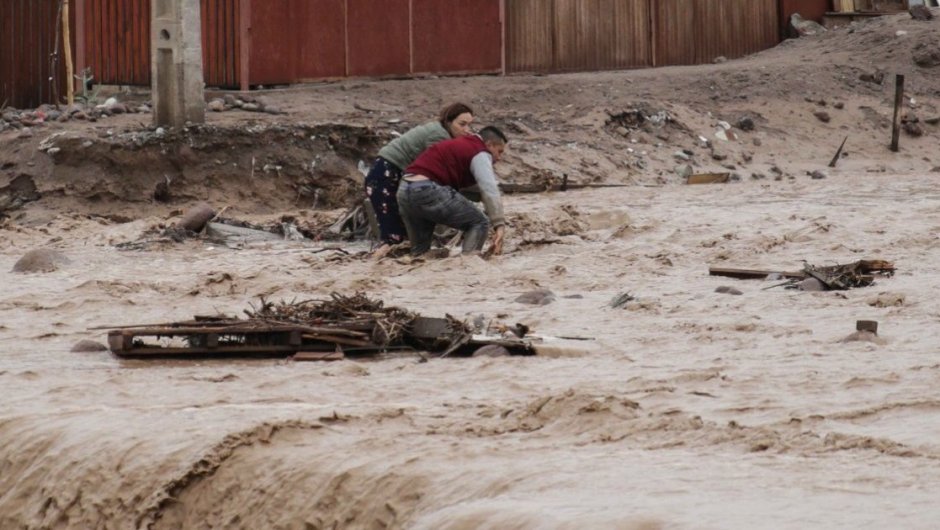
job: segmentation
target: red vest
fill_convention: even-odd
[[[405,170],[405,174],[422,175],[439,184],[459,189],[475,185],[476,181],[470,169],[472,159],[480,153],[486,151],[486,145],[478,135],[470,135],[464,137],[443,141],[433,145],[425,151]]]

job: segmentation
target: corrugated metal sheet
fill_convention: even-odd
[[[151,0],[85,0],[85,63],[91,70],[97,83],[105,84],[146,86],[150,84],[150,28]],[[238,0],[201,0],[204,76],[207,86],[230,87],[238,86],[239,75],[237,70],[240,45],[238,26]]]
[[[298,60],[298,22],[293,18],[296,0],[252,1],[250,28],[251,35],[250,54],[250,81],[252,85],[263,84],[261,85],[288,83],[294,79]]]
[[[0,0],[0,107],[4,104],[17,108],[29,108],[54,101],[56,93],[64,99],[66,84],[64,62],[61,52],[62,48],[60,40],[59,50],[55,50],[56,26],[58,19],[58,2],[54,0]],[[74,50],[74,26],[75,14],[72,10],[70,28]],[[50,55],[58,51],[58,60],[53,61]],[[59,81],[54,88],[51,81],[53,77]]]
[[[622,69],[649,66],[650,35],[649,30],[649,0],[555,0],[554,71]]]
[[[202,41],[204,80],[207,86],[222,87],[237,87],[239,83],[238,61],[240,54],[241,40],[239,30],[239,0],[201,0],[201,13]]]
[[[688,64],[694,63],[697,59],[696,11],[693,5],[687,0],[658,0],[653,7],[652,17],[653,49],[653,66]]]
[[[358,76],[404,75],[411,71],[410,21],[411,0],[347,0],[347,75]]]
[[[90,68],[96,83],[109,84],[148,85],[150,78],[149,64],[150,60],[150,0],[86,0],[85,5],[85,65]]]
[[[555,4],[554,0],[506,0],[506,43],[506,72],[552,71],[554,60],[554,36]]]
[[[293,82],[306,79],[341,77],[346,74],[346,0],[301,0],[301,4],[296,11],[295,19],[301,29],[299,59],[295,76],[288,81]]]
[[[688,0],[656,0],[653,4],[653,56],[655,66],[709,63],[718,57],[736,58],[772,47],[779,42],[778,22],[779,18],[777,0],[713,0],[692,2]]]
[[[491,72],[501,70],[502,30],[500,19],[500,2],[496,0],[461,0],[457,2],[447,2],[439,0],[412,0],[412,73],[469,72]]]
[[[508,0],[506,5],[507,13],[506,44],[506,68],[508,72],[598,70],[649,66],[651,53],[650,24],[650,0]]]

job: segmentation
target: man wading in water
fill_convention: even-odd
[[[506,136],[496,127],[486,127],[479,133],[435,144],[416,159],[407,169],[397,193],[399,209],[411,242],[412,254],[417,256],[429,251],[435,226],[439,224],[463,231],[463,253],[480,252],[486,241],[490,226],[494,228],[491,250],[493,254],[501,253],[504,239],[505,223],[500,193],[493,165],[500,160],[508,142]],[[482,212],[458,191],[477,186],[486,214]]]

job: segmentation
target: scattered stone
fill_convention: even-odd
[[[221,99],[216,98],[212,100],[207,104],[207,108],[211,111],[216,112],[220,112],[224,111],[226,106],[225,102]]]
[[[823,99],[821,99],[816,102],[816,103],[818,106],[825,107],[828,105],[827,101]]]
[[[35,249],[28,252],[16,262],[12,270],[13,272],[22,273],[39,273],[52,272],[58,269],[62,265],[67,264],[71,261],[61,252],[49,249]]]
[[[171,199],[171,194],[169,188],[169,178],[159,182],[156,185],[152,195],[153,199],[159,202],[169,202]]]
[[[747,152],[742,154],[742,158],[745,163],[750,163],[753,159],[753,154]]]
[[[883,292],[874,297],[868,299],[866,303],[870,306],[883,308],[890,307],[896,307],[905,305],[906,299],[905,295],[900,293],[891,293]]]
[[[84,353],[88,353],[108,351],[108,347],[101,343],[93,340],[83,339],[74,344],[70,350],[71,352]]]
[[[237,102],[237,98],[234,95],[230,94],[225,94],[222,99],[225,105],[231,107],[235,107]]]
[[[472,355],[474,357],[505,357],[510,356],[509,350],[502,346],[494,344],[488,344],[490,345],[485,345],[477,349]]]
[[[673,156],[678,160],[684,161],[688,161],[691,160],[691,155],[687,153],[684,151],[676,151]]]
[[[634,296],[627,292],[625,292],[617,295],[612,299],[610,304],[612,308],[616,308],[615,309],[624,307],[629,302],[636,300]]]
[[[936,116],[938,117],[929,118],[924,120],[926,124],[932,125],[936,125],[940,124],[940,116]]]
[[[215,212],[209,204],[203,202],[195,205],[186,212],[177,224],[178,227],[193,232],[199,232],[204,228],[207,223],[215,217]]]
[[[920,124],[916,122],[909,122],[903,122],[902,128],[909,136],[916,137],[920,137],[924,135],[924,131]]]
[[[815,278],[807,278],[799,283],[799,289],[804,291],[815,292],[820,292],[826,290],[826,286],[819,280]]]
[[[936,39],[930,39],[918,42],[912,49],[912,60],[919,66],[925,68],[931,68],[940,65],[940,48]]]
[[[908,33],[907,31],[903,30],[899,30],[894,34],[898,37],[902,37],[907,35]]]
[[[776,165],[774,165],[768,170],[772,173],[778,176],[784,175],[784,171]]]
[[[107,110],[114,114],[125,114],[129,112],[127,106],[121,103],[116,103],[113,105],[109,106]]]
[[[824,123],[828,123],[831,121],[831,117],[828,112],[824,111],[817,111],[812,114],[816,117],[816,118]]]
[[[33,179],[27,175],[19,175],[10,181],[7,186],[0,187],[0,213],[20,208],[22,205],[39,199],[40,195]]]
[[[880,85],[884,82],[885,72],[878,70],[874,72],[861,74],[859,78],[862,81]]]
[[[719,161],[723,161],[727,159],[728,155],[722,152],[718,151],[713,151],[711,154],[711,158],[714,160]]]
[[[940,173],[940,166],[938,166],[931,169],[931,172]]]
[[[794,13],[789,20],[791,25],[800,37],[821,35],[827,31],[825,27],[818,23],[812,20],[805,20],[799,13]]]
[[[246,103],[241,106],[242,110],[253,112],[256,112],[261,110],[260,106],[254,103]]]
[[[755,137],[752,141],[753,145],[758,147],[762,146],[762,140],[759,138]]]
[[[743,292],[733,287],[727,286],[720,286],[714,290],[716,291],[714,292],[719,293],[733,295],[743,295]]]
[[[521,295],[514,300],[516,303],[520,303],[534,305],[547,305],[554,301],[556,298],[553,292],[547,289],[540,289],[528,292]]]
[[[887,342],[876,334],[869,331],[857,331],[844,338],[841,342],[845,343],[852,342],[867,342],[879,345],[885,345]]]
[[[724,56],[717,56],[713,61],[714,64],[721,64],[727,62],[728,59]]]
[[[744,131],[753,131],[755,128],[755,124],[752,118],[746,116],[739,119],[736,124],[738,128]]]
[[[758,172],[755,172],[751,174],[751,178],[754,180],[761,180],[766,179],[766,175],[762,173]]]
[[[809,172],[809,176],[814,180],[819,180],[827,178],[827,177],[826,173],[820,170],[815,170],[811,172]]]
[[[933,20],[934,16],[930,9],[924,5],[914,5],[909,8],[909,12],[912,18],[916,20],[925,21]]]
[[[620,126],[615,129],[616,134],[621,135],[619,136],[627,137],[629,134],[629,130],[624,127]]]
[[[686,179],[693,174],[694,170],[692,166],[688,164],[683,164],[675,167],[674,172],[682,179]]]
[[[834,108],[840,110],[844,109],[845,105],[843,102],[837,102],[833,104],[833,106]]]

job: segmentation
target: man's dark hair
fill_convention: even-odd
[[[447,129],[450,124],[460,115],[466,113],[473,115],[472,109],[467,105],[458,102],[447,106],[442,109],[439,115],[439,123]]]
[[[485,142],[498,141],[504,144],[508,144],[508,139],[504,133],[501,130],[494,126],[487,126],[480,131],[479,134],[484,141]]]

